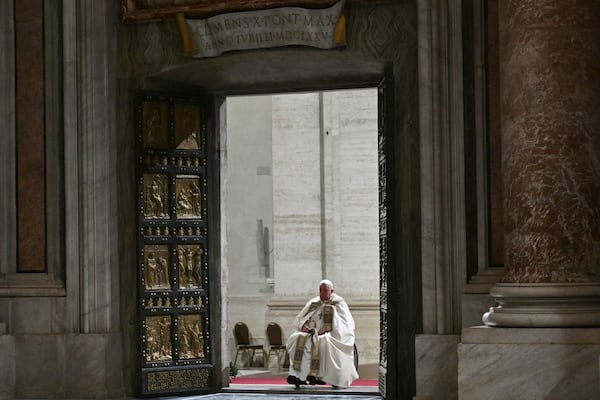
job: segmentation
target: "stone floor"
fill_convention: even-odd
[[[329,386],[303,386],[298,390],[292,385],[275,385],[271,386],[267,385],[245,385],[237,384],[223,389],[222,393],[202,395],[168,397],[154,398],[158,400],[222,400],[243,400],[247,399],[268,400],[300,400],[304,399],[309,400],[328,399],[349,400],[353,399],[360,400],[382,400],[377,387],[352,387],[345,389],[334,389]]]
[[[268,400],[314,400],[325,399],[350,400],[354,399],[359,400],[382,400],[377,387],[352,387],[345,389],[334,389],[329,386],[303,386],[298,390],[292,385],[275,385],[271,386],[267,385],[231,385],[230,387],[224,388],[222,393],[204,395],[167,397],[162,397],[155,400],[222,400],[243,400],[247,399]]]
[[[169,397],[161,398],[159,399],[198,400],[244,400],[248,399],[273,400],[313,400],[326,399],[349,400],[380,400],[383,398],[378,395],[351,394],[339,393],[331,393],[327,394],[321,393],[309,393],[301,392],[285,394],[281,393],[259,393],[237,392],[235,393],[221,393],[206,395],[183,397]]]
[[[344,389],[333,389],[330,385],[320,386],[304,385],[297,389],[294,385],[269,385],[247,384],[231,384],[230,386],[222,389],[222,393],[199,395],[165,397],[153,398],[152,400],[251,400],[318,400],[322,399],[351,400],[382,400],[377,387],[371,386],[354,386]],[[275,372],[262,368],[241,368],[238,372],[238,376],[254,376],[259,377],[275,375],[285,377],[288,373],[284,371]],[[370,379],[377,379],[376,368],[372,371],[362,368],[361,373],[361,378]]]

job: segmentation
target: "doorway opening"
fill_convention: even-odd
[[[312,92],[282,93],[247,96],[228,96],[221,110],[220,168],[221,206],[221,250],[222,284],[226,318],[222,341],[224,360],[230,360],[231,385],[243,377],[271,378],[284,385],[287,374],[287,357],[271,356],[267,350],[266,328],[271,322],[281,326],[285,343],[296,315],[308,300],[318,294],[318,282],[322,279],[332,280],[337,293],[347,300],[356,323],[356,342],[358,357],[359,385],[377,386],[381,347],[380,317],[380,252],[378,106],[378,88],[363,88]],[[263,345],[265,351],[237,354],[233,325],[243,321],[249,328],[252,344]],[[255,383],[264,383],[265,379],[255,379]]]

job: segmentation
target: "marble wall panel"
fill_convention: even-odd
[[[35,333],[48,333],[52,332],[52,325],[53,321],[52,308],[53,303],[45,298],[20,298],[11,301],[11,333],[17,334],[22,333],[30,334]]]
[[[0,399],[10,399],[14,398],[14,391],[16,375],[15,372],[15,341],[13,336],[9,335],[5,335],[0,332]]]
[[[518,344],[458,344],[458,377],[459,399],[464,400],[485,400],[530,399],[561,400],[565,399],[584,400],[600,398],[600,390],[598,358],[600,354],[600,344],[564,344],[542,343],[522,343]],[[540,336],[540,341],[545,340]]]
[[[6,330],[10,329],[10,323],[9,325],[10,315],[10,302],[11,300],[7,298],[0,298],[0,321],[4,322],[6,324],[5,327]]]
[[[0,353],[7,356],[0,359],[0,399],[3,391],[14,389],[14,398],[122,398],[124,392],[121,371],[122,366],[121,339],[120,334],[110,334],[31,335],[0,336]]]
[[[117,350],[120,339],[117,335],[68,335],[64,337],[61,352],[68,361],[65,365],[62,387],[67,398],[87,397],[104,398],[109,398],[109,395],[122,394],[120,378],[112,376],[112,371],[119,367],[120,363]],[[87,379],[80,379],[84,375]]]
[[[15,373],[16,377],[15,386],[15,390],[17,398],[47,398],[52,393],[60,392],[61,375],[66,361],[61,353],[62,342],[62,337],[57,335],[17,335],[15,338]]]
[[[422,399],[438,399],[450,400],[458,398],[457,376],[458,362],[456,349],[460,339],[460,335],[417,335],[415,339],[416,377],[416,395],[415,400]]]
[[[65,391],[68,397],[73,397],[87,394],[95,396],[103,396],[103,385],[105,377],[105,342],[104,337],[93,335],[72,335],[64,338],[64,356],[71,361],[65,365]],[[76,378],[83,375],[89,378],[83,380]]]

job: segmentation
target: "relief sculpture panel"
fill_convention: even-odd
[[[144,217],[148,219],[152,219],[169,218],[168,207],[168,202],[169,198],[168,193],[168,177],[163,174],[144,174]]]
[[[159,148],[164,149],[168,147],[168,105],[163,102],[144,102],[142,112],[143,145],[147,148]]]
[[[204,347],[204,332],[200,314],[192,314],[190,315],[184,315],[180,316],[178,325],[179,347],[178,351],[180,359],[200,358],[205,358]]]
[[[199,149],[199,143],[201,131],[200,128],[200,111],[197,105],[189,104],[177,104],[174,106],[175,120],[175,138],[177,145],[177,149],[195,150]]]
[[[177,218],[183,219],[198,218],[202,218],[202,193],[200,187],[200,178],[197,176],[178,176],[176,180],[176,196],[177,200],[176,205],[176,210]]]
[[[171,316],[153,316],[146,318],[146,341],[145,358],[147,362],[172,360],[171,331]]]
[[[203,276],[202,272],[204,251],[199,243],[194,245],[179,245],[177,248],[179,279],[179,289],[195,289],[202,288],[202,282]]]
[[[147,290],[158,289],[170,289],[169,258],[169,249],[167,245],[145,245],[145,286]]]

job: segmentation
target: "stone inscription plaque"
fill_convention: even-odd
[[[189,55],[195,57],[213,57],[228,51],[254,49],[298,45],[329,49],[346,45],[344,3],[341,1],[327,9],[310,9],[295,7],[281,7],[263,10],[223,14],[204,19],[186,19],[184,24],[181,20],[179,26],[184,46],[184,51]]]

